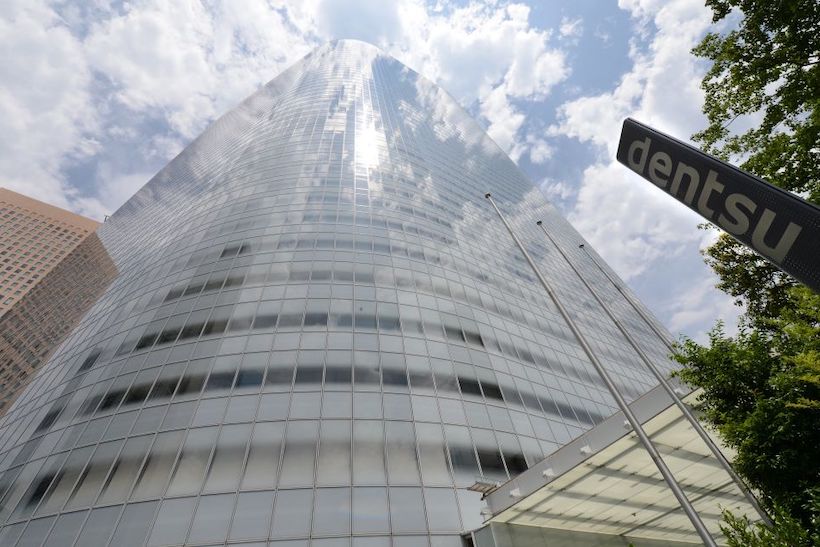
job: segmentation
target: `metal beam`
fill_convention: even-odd
[[[696,418],[671,385],[665,376],[646,355],[633,338],[609,309],[594,289],[586,280],[551,236],[543,225],[542,221],[536,222],[547,237],[581,280],[584,285],[616,325],[647,367],[659,382],[712,453],[723,468],[736,484],[748,501],[767,525],[771,526],[772,522],[748,487],[734,470],[717,445]],[[610,282],[615,287],[650,328],[666,346],[670,352],[674,352],[674,348],[666,336],[647,315],[619,285],[600,264],[592,254],[591,255],[582,244],[578,245]]]
[[[492,198],[491,193],[486,193],[485,198],[489,201],[523,255],[571,331],[598,374],[604,382],[609,391],[653,461],[705,545],[709,547],[717,547],[715,540],[688,499],[658,451],[644,430],[642,425],[630,408],[627,402],[581,332],[557,295],[539,269]]]

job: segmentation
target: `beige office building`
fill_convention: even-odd
[[[28,292],[50,271],[99,226],[98,222],[14,192],[0,187],[0,317]]]
[[[98,222],[0,187],[0,415],[4,412],[31,375],[51,354],[117,274],[117,270],[95,233]]]

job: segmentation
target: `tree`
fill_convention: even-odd
[[[766,320],[777,317],[782,309],[790,304],[789,289],[798,284],[793,278],[741,243],[726,234],[722,234],[715,243],[703,251],[706,262],[719,277],[717,288],[735,297],[737,305],[746,307],[745,320],[756,327],[766,329],[769,325]]]
[[[713,22],[722,21],[739,9],[743,18],[737,28],[724,35],[711,31],[692,51],[695,55],[713,62],[702,83],[705,94],[704,112],[709,126],[692,137],[708,151],[722,158],[745,157],[741,167],[780,187],[802,194],[815,203],[820,203],[820,77],[820,4],[815,0],[707,0],[705,4],[713,9]],[[742,117],[754,126],[739,134],[730,133],[731,124]]]
[[[777,525],[771,528],[759,523],[752,523],[745,517],[738,517],[727,511],[723,512],[724,523],[721,528],[728,540],[729,547],[811,547],[820,544],[820,520],[815,521],[812,526],[807,528],[799,521],[782,510],[776,510],[774,518]],[[815,497],[813,514],[820,516],[820,500]]]
[[[704,111],[708,121],[708,127],[692,136],[707,151],[724,159],[742,159],[741,167],[780,187],[798,193],[815,204],[820,204],[820,3],[815,0],[705,0],[713,12],[713,22],[741,17],[736,28],[724,34],[710,31],[692,51],[695,55],[713,62],[702,83],[705,94]],[[716,244],[705,251],[707,261],[720,278],[719,288],[736,297],[739,303],[746,306],[749,321],[754,325],[759,317],[773,317],[788,300],[783,293],[797,282],[726,234],[721,234]],[[732,133],[732,124],[739,120],[750,128],[738,133]]]
[[[724,531],[732,545],[812,545],[820,543],[816,529],[820,519],[820,373],[820,297],[724,233],[703,255],[720,278],[718,287],[734,297],[745,309],[737,336],[727,336],[719,323],[710,334],[708,347],[687,339],[677,346],[675,358],[684,366],[679,375],[687,382],[704,388],[701,404],[706,421],[714,425],[727,444],[737,451],[735,468],[762,496],[762,501],[775,517],[774,530],[754,526],[728,512],[724,516]],[[726,32],[709,32],[692,53],[713,63],[703,80],[707,128],[692,136],[705,150],[723,159],[741,161],[740,167],[820,205],[820,3],[815,0],[705,0],[713,12],[713,22],[736,27]]]
[[[725,442],[738,452],[733,466],[749,483],[763,494],[763,502],[770,508],[779,507],[807,525],[816,516],[811,513],[811,492],[820,486],[820,354],[820,297],[803,286],[788,289],[789,303],[778,317],[766,320],[767,329],[743,327],[735,337],[726,336],[720,324],[711,332],[708,347],[687,339],[678,346],[676,358],[685,367],[678,373],[685,382],[703,388],[700,408],[706,420],[716,428]]]

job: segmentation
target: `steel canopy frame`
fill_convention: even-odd
[[[565,321],[581,347],[616,402],[665,481],[705,545],[709,547],[717,547],[717,544],[656,448],[604,367],[556,294],[533,260],[488,192],[484,197],[489,201],[514,241],[519,248],[541,284]]]
[[[571,262],[568,257],[546,230],[541,220],[536,222],[550,241],[577,275],[585,286],[615,324],[621,332],[679,409],[744,495],[749,503],[757,511],[764,523],[771,526],[773,522],[759,504],[757,500],[743,481],[734,470],[719,448],[692,413],[688,406],[683,402],[668,380],[649,358],[610,310],[597,293]],[[598,268],[615,287],[649,327],[668,348],[671,353],[673,348],[671,343],[634,301],[615,281],[586,249],[583,244],[579,246]]]

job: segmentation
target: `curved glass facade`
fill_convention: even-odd
[[[483,196],[490,191],[549,275],[596,350],[630,400],[654,384],[625,341],[533,223],[541,218],[651,355],[665,361],[665,348],[577,246],[582,240],[467,114],[445,92],[370,45],[342,40],[316,50],[217,121],[112,216],[97,232],[121,273],[0,422],[0,545],[176,545],[269,544],[295,547],[431,547],[458,546],[460,532],[480,526],[480,495],[466,489],[479,477],[504,481],[612,413],[616,407]]]

